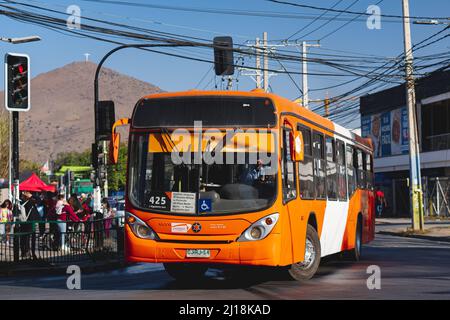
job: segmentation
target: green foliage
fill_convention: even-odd
[[[117,165],[108,165],[108,184],[109,190],[113,191],[124,190],[126,183],[126,176],[127,156],[128,152],[126,143],[122,143],[120,147],[118,163]],[[55,162],[55,169],[58,170],[62,165],[71,166],[87,166],[91,165],[91,151],[90,149],[83,152],[78,152],[74,151],[70,152],[59,153]]]
[[[0,178],[7,178],[9,169],[9,120],[8,113],[0,111]]]
[[[126,143],[121,143],[119,151],[119,156],[117,165],[108,165],[108,184],[109,190],[113,191],[124,190],[126,183],[126,171],[127,165],[128,149]]]
[[[88,150],[81,152],[72,151],[70,152],[63,152],[58,154],[56,159],[54,163],[54,167],[57,171],[61,166],[65,165],[68,166],[89,166],[91,163],[91,151],[89,148]]]
[[[19,170],[21,173],[26,172],[34,172],[39,175],[41,166],[40,164],[29,160],[21,159],[19,161]]]

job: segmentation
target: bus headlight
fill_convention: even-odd
[[[244,231],[237,241],[252,241],[261,240],[268,236],[278,221],[279,216],[278,212],[273,214],[269,215],[260,219],[254,223],[248,228]]]
[[[158,235],[143,221],[134,215],[128,212],[126,212],[126,222],[130,227],[130,228],[135,236],[139,238],[146,239],[155,240],[159,239]]]

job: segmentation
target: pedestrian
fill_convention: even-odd
[[[35,223],[40,220],[40,217],[35,203],[32,198],[32,193],[28,191],[24,191],[22,194],[22,200],[21,205],[24,209],[23,212],[25,215],[21,215],[20,231],[21,235],[20,238],[20,242],[21,254],[24,259],[31,257],[37,259],[35,252],[36,242]]]
[[[68,203],[65,200],[65,196],[61,194],[57,195],[57,200],[55,206],[55,211],[56,219],[58,222],[59,237],[61,241],[60,242],[60,248],[63,250],[67,250],[67,248],[65,242],[66,231],[67,227],[66,222],[66,215],[63,211],[64,206]]]
[[[82,194],[80,198],[81,206],[83,210],[79,217],[83,223],[84,231],[83,238],[83,242],[86,247],[88,246],[90,235],[92,228],[91,215],[92,217],[92,209],[89,205],[90,203],[90,199],[84,194]]]
[[[12,219],[12,202],[8,199],[7,199],[1,204],[0,209],[0,240],[6,242],[7,246],[9,243],[9,236]]]
[[[384,192],[379,188],[381,187],[377,187],[376,190],[375,194],[376,202],[376,208],[377,216],[380,218],[384,210],[387,206],[387,203]]]
[[[0,208],[1,212],[0,213],[1,221],[0,230],[0,234],[2,238],[6,241],[6,245],[9,245],[9,236],[11,232],[11,223],[13,220],[12,208],[12,204],[11,200],[7,199],[1,204]]]
[[[36,208],[37,208],[41,223],[39,223],[39,233],[40,237],[43,237],[45,232],[45,228],[46,210],[44,201],[45,197],[45,195],[43,191],[41,194],[34,197],[34,200],[36,204]]]
[[[66,220],[68,224],[67,226],[68,233],[68,241],[69,243],[73,242],[72,238],[70,238],[72,232],[80,232],[80,225],[81,227],[80,221],[81,223],[80,215],[82,214],[83,210],[77,196],[74,193],[69,199],[67,204],[64,206],[63,211],[66,215]]]
[[[104,223],[105,234],[108,239],[109,236],[112,223],[112,220],[114,216],[112,209],[109,203],[107,198],[103,198],[102,203],[102,211],[103,215]]]
[[[46,221],[49,225],[48,237],[49,241],[49,248],[52,250],[58,250],[60,244],[60,240],[59,223],[55,222],[58,220],[58,216],[56,213],[57,196],[49,192],[45,200],[46,214]]]

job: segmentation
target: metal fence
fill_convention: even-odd
[[[450,181],[449,177],[434,177],[432,178],[427,178],[425,182],[426,198],[425,202],[426,206],[426,211],[427,215],[432,216],[443,216],[450,217]]]
[[[112,218],[108,219],[94,220],[84,222],[46,221],[16,222],[0,223],[0,267],[6,267],[16,264],[57,264],[114,259],[121,259],[123,255],[124,240],[123,225],[123,218]]]

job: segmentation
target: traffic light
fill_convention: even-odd
[[[213,39],[214,51],[214,62],[215,74],[219,76],[228,75],[233,75],[234,73],[233,43],[232,38],[228,36],[222,37],[216,37]]]
[[[7,53],[5,56],[5,105],[7,110],[12,111],[28,111],[30,108],[30,61],[28,55],[12,53]]]
[[[98,167],[98,145],[95,143],[94,142],[91,146],[91,164],[94,170],[96,170]]]
[[[111,136],[112,128],[115,121],[115,109],[113,101],[99,101],[95,107],[95,140],[96,142],[104,140],[110,140]]]

